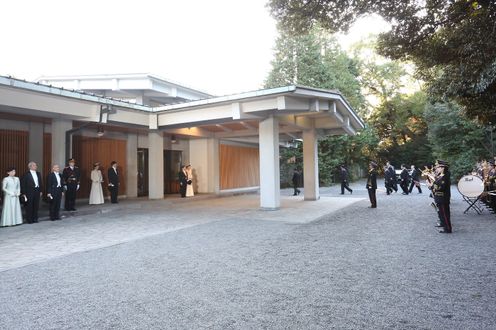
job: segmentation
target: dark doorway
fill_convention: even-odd
[[[180,171],[180,167],[182,163],[182,151],[168,150],[164,150],[164,194],[174,194],[179,193],[178,171]]]
[[[137,154],[138,162],[138,171],[137,180],[138,192],[138,196],[148,196],[149,190],[149,184],[148,179],[149,175],[148,170],[148,148],[138,148]]]

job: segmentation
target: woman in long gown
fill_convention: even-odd
[[[103,178],[102,174],[99,168],[100,167],[100,163],[96,163],[93,165],[93,169],[91,172],[91,181],[92,181],[89,200],[89,204],[102,204],[104,203],[104,199],[102,186]]]
[[[186,197],[193,197],[194,195],[193,180],[193,176],[191,164],[186,167],[187,178],[187,182]]]
[[[19,178],[15,176],[16,172],[15,168],[12,167],[7,170],[8,176],[3,179],[2,184],[2,190],[4,194],[4,200],[2,212],[0,225],[1,227],[8,226],[13,226],[17,225],[22,224],[22,215],[19,197],[20,195],[20,182]]]

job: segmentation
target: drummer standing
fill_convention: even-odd
[[[450,199],[451,195],[450,191],[451,185],[450,174],[448,168],[448,163],[441,160],[437,160],[435,169],[436,177],[431,187],[433,196],[437,207],[440,225],[444,228],[438,232],[443,233],[452,233],[452,227],[450,217]]]

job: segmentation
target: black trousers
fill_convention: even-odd
[[[348,192],[352,192],[352,189],[349,188],[348,181],[346,180],[342,180],[341,183],[341,194],[345,194],[344,193],[345,188]]]
[[[53,197],[52,198],[49,203],[49,211],[50,219],[52,220],[59,219],[60,217],[60,209],[62,194],[62,190],[55,192],[51,195]]]
[[[66,191],[65,198],[64,209],[67,210],[71,210],[75,209],[75,204],[77,189],[77,183],[69,183],[66,185],[67,189]]]
[[[409,193],[408,188],[408,181],[404,180],[402,182],[401,180],[400,186],[404,193],[407,194]]]
[[[185,182],[181,182],[180,185],[180,193],[181,197],[186,197],[187,183]]]
[[[115,186],[108,186],[109,191],[111,196],[111,203],[118,203],[117,197],[118,195],[118,186],[114,185]]]
[[[452,228],[450,216],[450,204],[448,203],[441,203],[437,202],[436,205],[438,209],[438,214],[441,226],[442,225],[444,229],[444,230],[450,233],[452,232]]]
[[[28,223],[32,223],[38,221],[38,213],[40,198],[40,189],[38,188],[34,188],[33,192],[26,193],[27,201],[25,205],[26,217],[26,222]]]
[[[297,195],[301,192],[300,191],[298,188],[297,183],[293,183],[294,194],[292,195]]]
[[[422,193],[421,187],[419,182],[416,186],[415,182],[415,181],[412,180],[412,181],[409,188],[409,193],[412,193],[414,185],[415,186],[417,187],[419,193]]]
[[[367,188],[371,205],[372,208],[376,208],[377,207],[376,190],[377,189]]]

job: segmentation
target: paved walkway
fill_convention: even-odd
[[[465,205],[453,187],[452,215],[454,234],[438,234],[434,227],[435,215],[425,194],[386,196],[382,190],[378,194],[378,209],[367,209],[366,191],[359,182],[352,195],[338,196],[336,188],[322,190],[323,198],[318,202],[297,202],[302,198],[284,197],[282,211],[257,211],[258,196],[250,195],[211,199],[202,197],[190,202],[179,200],[124,202],[116,209],[95,215],[76,216],[59,222],[49,222],[0,230],[0,249],[3,260],[14,261],[9,256],[20,251],[21,259],[31,255],[34,259],[8,265],[0,274],[0,329],[387,329],[496,329],[496,299],[496,217],[486,212],[482,215],[464,214]],[[343,203],[344,208],[327,206]]]

